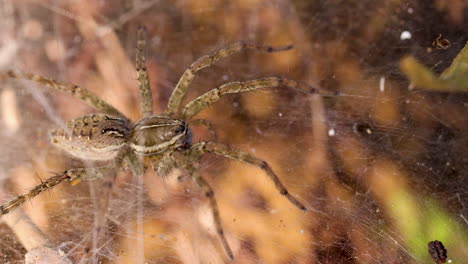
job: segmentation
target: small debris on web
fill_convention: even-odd
[[[444,38],[443,38],[442,34],[439,33],[438,37],[433,41],[432,46],[437,49],[448,49],[451,45],[450,41],[448,39]]]
[[[447,257],[447,251],[441,241],[436,240],[428,243],[428,249],[429,253],[433,259],[436,264],[439,264],[446,263]]]

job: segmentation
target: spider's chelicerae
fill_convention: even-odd
[[[94,107],[100,113],[83,116],[67,122],[65,127],[54,130],[51,134],[51,141],[53,145],[82,160],[99,161],[108,161],[107,166],[88,168],[73,168],[57,174],[38,185],[25,194],[19,196],[0,206],[0,214],[5,215],[41,193],[54,187],[63,182],[77,183],[82,180],[89,180],[101,177],[119,168],[126,168],[136,175],[141,175],[145,168],[144,164],[151,164],[152,168],[161,176],[167,175],[171,170],[178,168],[191,177],[200,187],[209,200],[217,233],[226,252],[230,259],[235,258],[225,237],[220,218],[217,204],[213,190],[199,173],[196,167],[197,162],[203,154],[208,152],[250,164],[259,168],[272,180],[277,190],[299,209],[306,212],[306,207],[289,193],[267,162],[251,155],[215,142],[192,143],[189,124],[210,125],[207,121],[200,119],[192,119],[198,112],[219,100],[224,95],[280,86],[288,87],[312,94],[335,95],[333,92],[313,88],[298,82],[279,77],[270,77],[241,82],[229,82],[209,91],[190,102],[180,111],[181,103],[184,99],[188,89],[197,72],[228,56],[246,50],[255,50],[267,52],[279,52],[291,49],[292,45],[277,47],[252,45],[244,42],[234,43],[221,50],[197,59],[182,75],[170,97],[166,112],[157,115],[153,113],[152,96],[143,52],[145,45],[145,28],[139,28],[138,35],[136,62],[137,77],[140,89],[142,118],[133,123],[114,107],[91,92],[76,85],[57,81],[33,74],[10,71],[0,73],[0,80],[9,78],[29,80],[60,91],[66,92]]]

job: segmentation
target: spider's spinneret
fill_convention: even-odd
[[[51,132],[51,142],[59,148],[78,158],[91,160],[102,161],[111,160],[115,158],[119,152],[127,143],[129,138],[130,132],[129,126],[125,120],[119,118],[115,118],[102,114],[94,114],[81,117],[67,122],[65,128],[56,129]]]
[[[137,154],[147,156],[161,154],[167,151],[183,150],[191,148],[191,132],[186,122],[182,120],[170,118],[165,116],[153,116],[151,117],[142,119],[136,123],[132,130],[130,138],[130,146]]]

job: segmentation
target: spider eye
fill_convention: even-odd
[[[175,128],[174,132],[178,134],[179,133],[183,132],[185,130],[185,126],[179,126]]]

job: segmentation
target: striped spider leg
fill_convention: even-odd
[[[99,112],[101,112],[113,116],[125,118],[123,114],[111,105],[103,100],[93,93],[89,91],[74,84],[62,82],[31,73],[8,70],[10,71],[0,72],[0,82],[7,79],[28,80],[58,91],[65,92],[70,94],[74,97],[83,101],[94,108]]]
[[[111,161],[110,165],[92,168],[82,168],[70,169],[60,173],[46,180],[32,189],[27,193],[19,196],[0,206],[0,215],[6,214],[20,206],[25,202],[32,199],[36,196],[43,192],[51,189],[64,181],[76,184],[83,180],[93,180],[109,174],[119,165],[123,162],[128,152],[128,147],[126,147],[126,141],[129,135],[128,125],[124,119],[116,118],[112,118],[104,114],[92,114],[94,115],[84,116],[67,122],[65,128],[60,128],[52,131],[50,135],[52,144],[57,147],[80,159],[92,161]]]
[[[143,118],[134,123],[112,106],[89,91],[72,84],[63,83],[33,74],[10,71],[0,73],[0,81],[8,78],[29,80],[57,90],[68,93],[92,106],[101,113],[80,117],[66,123],[66,127],[54,130],[51,135],[52,144],[70,154],[82,160],[100,161],[109,162],[108,166],[93,168],[81,168],[67,170],[48,179],[29,191],[0,206],[0,214],[4,215],[46,190],[50,189],[65,181],[75,184],[82,180],[92,180],[122,168],[131,170],[138,177],[144,172],[144,165],[147,160],[159,175],[164,176],[177,167],[188,174],[201,189],[209,201],[217,234],[228,257],[234,260],[234,255],[224,234],[218,207],[213,189],[201,176],[196,165],[203,154],[208,152],[255,166],[263,171],[273,182],[279,193],[300,210],[306,211],[306,206],[291,195],[267,162],[249,154],[230,148],[222,144],[211,142],[192,143],[192,133],[189,125],[204,125],[214,134],[213,126],[205,119],[191,119],[203,109],[219,100],[224,95],[283,86],[310,94],[335,95],[334,92],[316,89],[298,82],[279,77],[270,77],[241,82],[232,82],[224,84],[199,96],[180,109],[188,89],[197,72],[212,65],[219,60],[245,50],[254,50],[270,52],[279,52],[291,49],[292,45],[277,47],[252,45],[244,42],[238,42],[195,61],[183,74],[176,86],[169,100],[166,112],[161,114],[153,114],[151,89],[144,55],[146,32],[145,28],[139,28],[138,35],[136,61],[136,69],[141,99],[140,107]]]
[[[170,115],[177,113],[179,108],[187,93],[189,87],[197,72],[212,65],[219,60],[246,50],[253,50],[267,52],[277,52],[286,51],[292,49],[294,45],[280,46],[275,47],[269,46],[261,46],[248,43],[244,41],[240,41],[230,45],[225,48],[208,55],[203,56],[194,61],[190,66],[183,74],[176,85],[174,90],[170,96],[166,112]]]

